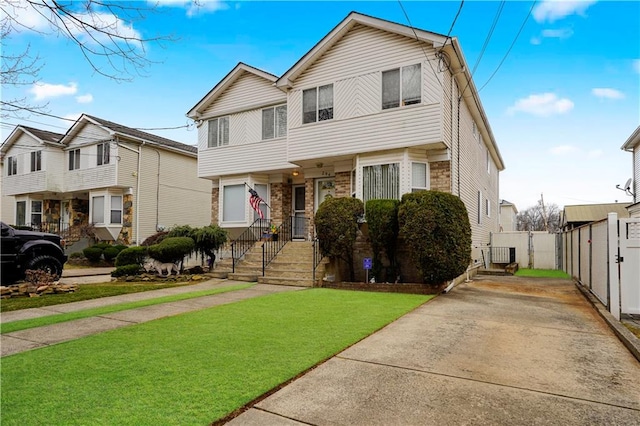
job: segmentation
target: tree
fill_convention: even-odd
[[[146,45],[171,40],[167,36],[145,37],[133,28],[133,22],[141,20],[148,14],[156,10],[157,5],[145,7],[143,2],[133,2],[88,0],[78,1],[39,0],[4,0],[0,3],[1,69],[1,86],[12,86],[31,85],[39,81],[39,73],[44,65],[40,56],[32,51],[29,45],[18,51],[13,51],[9,48],[8,41],[11,36],[20,32],[29,32],[50,35],[61,36],[69,40],[79,49],[80,53],[96,73],[105,77],[120,81],[131,81],[135,75],[141,75],[152,62],[147,57]],[[5,99],[0,100],[4,116],[10,114],[14,115],[21,111],[31,111],[42,109],[46,105],[28,105],[25,98]]]
[[[556,204],[545,204],[544,207],[542,201],[538,201],[536,205],[530,207],[523,211],[519,212],[516,218],[516,226],[518,231],[547,231],[552,233],[559,232],[561,227],[560,210]]]

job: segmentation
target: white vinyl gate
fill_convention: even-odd
[[[619,224],[619,243],[620,251],[619,255],[620,275],[621,310],[623,313],[640,314],[640,219],[620,219]]]

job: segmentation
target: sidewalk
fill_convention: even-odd
[[[114,329],[166,317],[203,309],[278,292],[293,291],[304,289],[304,287],[294,287],[257,284],[250,288],[175,302],[171,302],[107,314],[4,334],[0,335],[0,356],[6,356]],[[93,308],[193,292],[226,287],[239,284],[239,282],[217,279],[213,279],[199,284],[102,298],[59,305],[8,312],[0,314],[0,323],[77,311]]]

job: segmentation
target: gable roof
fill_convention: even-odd
[[[109,133],[113,137],[119,136],[150,144],[159,147],[180,152],[194,157],[197,153],[197,147],[185,144],[149,133],[93,116],[87,114],[83,114],[61,139],[61,143],[67,144],[86,122],[88,122],[98,126]]]
[[[197,118],[199,113],[214,102],[219,96],[245,73],[251,73],[268,81],[269,83],[274,84],[278,78],[274,75],[246,64],[240,62],[215,86],[193,107],[189,111],[186,115],[191,118]]]
[[[582,222],[592,222],[605,219],[610,212],[617,213],[619,217],[630,217],[626,208],[630,203],[608,203],[606,204],[576,205],[569,205],[564,207],[563,219],[563,223]]]
[[[511,207],[517,214],[518,212],[518,211],[515,205],[515,204],[512,203],[506,200],[502,199],[500,202],[500,207]]]
[[[63,136],[62,134],[57,133],[18,124],[3,143],[0,149],[0,152],[4,155],[19,137],[23,133],[28,135],[43,144],[55,146],[62,146],[60,141]]]
[[[634,147],[640,144],[640,126],[638,126],[621,148],[622,149],[628,151],[633,151]]]

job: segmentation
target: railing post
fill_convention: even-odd
[[[263,242],[262,247],[262,275],[264,278],[265,274],[265,248],[266,242]]]
[[[235,253],[234,249],[235,247],[235,243],[233,243],[231,244],[232,260],[232,272],[235,273]]]

